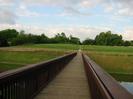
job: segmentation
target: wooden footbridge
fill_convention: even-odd
[[[133,99],[133,95],[130,93],[125,89],[113,78],[99,66],[87,56],[83,54],[80,52],[76,53],[73,53],[68,55],[62,56],[58,58],[40,63],[38,64],[31,65],[18,69],[5,72],[0,74],[0,99]]]

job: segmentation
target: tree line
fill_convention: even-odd
[[[65,43],[76,44],[80,44],[80,39],[71,35],[68,38],[65,33],[61,32],[63,33],[58,33],[53,37],[50,38],[44,34],[38,35],[24,33],[26,32],[22,30],[23,31],[18,32],[17,30],[13,29],[8,29],[0,31],[0,47],[8,46],[12,46],[26,44],[41,44],[56,43]]]
[[[8,46],[12,46],[26,44],[41,44],[60,43],[71,44],[75,44],[92,45],[101,45],[118,46],[129,46],[133,45],[133,41],[124,41],[121,35],[116,34],[112,34],[111,31],[103,32],[96,36],[95,39],[90,39],[88,38],[81,42],[80,39],[71,35],[70,36],[66,36],[66,34],[62,32],[63,33],[58,33],[53,37],[50,38],[44,34],[38,35],[33,34],[29,34],[25,33],[25,31],[21,30],[23,31],[18,32],[17,30],[13,29],[8,29],[0,31],[0,47]]]
[[[89,45],[87,44],[92,45],[100,45],[115,46],[133,46],[133,41],[131,41],[123,40],[123,39],[122,35],[114,34],[113,35],[111,31],[106,31],[108,32],[102,32],[98,35],[94,38],[96,39],[90,39],[88,38],[83,41],[82,44],[83,44],[87,45],[85,44]]]

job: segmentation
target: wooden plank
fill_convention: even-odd
[[[57,75],[57,76],[45,89],[34,99],[75,99],[73,98],[78,99],[91,99],[90,95],[89,88],[87,80],[85,73],[82,59],[81,54],[82,53],[78,53],[76,57],[65,67],[59,75]]]

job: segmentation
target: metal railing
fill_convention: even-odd
[[[85,64],[85,69],[88,80],[88,81],[90,88],[92,99],[133,99],[133,95],[130,93],[124,88],[111,76],[106,72],[86,55],[83,54],[82,57],[83,55],[84,66]]]
[[[48,61],[37,64],[35,64],[23,67],[19,69],[7,71],[0,74],[0,99],[32,99],[48,84],[61,70],[76,54],[77,53],[73,53],[68,55],[67,55]]]

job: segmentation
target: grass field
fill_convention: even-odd
[[[29,49],[25,48],[17,48],[13,47],[15,48],[4,48],[0,49],[0,72],[5,71],[10,69],[14,69],[30,64],[36,63],[47,60],[63,55],[67,53],[68,53],[70,52],[63,51],[53,50],[39,49],[29,48],[31,49],[27,48]]]
[[[82,50],[87,51],[99,52],[103,53],[101,52],[105,53],[109,53],[108,52],[112,54],[114,53],[115,54],[129,54],[127,53],[132,54],[133,54],[133,47],[129,47],[119,46],[94,46],[96,45],[93,46],[89,45],[91,46],[87,45],[82,45]]]
[[[100,65],[106,70],[109,72],[125,73],[133,73],[133,56],[125,55],[118,55],[120,54],[116,55],[112,54],[113,55],[109,54],[104,54],[98,53],[100,54],[96,53],[88,53],[89,56]]]
[[[33,44],[29,45],[17,46],[6,48],[0,48],[0,70],[5,70],[17,68],[24,66],[28,64],[32,64],[38,62],[46,60],[62,55],[66,53],[70,53],[71,52],[79,50],[77,49],[82,49],[82,51],[88,55],[92,59],[104,69],[108,72],[114,77],[119,80],[124,80],[133,81],[133,47],[129,47],[107,46],[97,46],[81,45],[63,44],[36,44],[32,45]]]
[[[114,77],[118,80],[121,81],[133,81],[133,47],[121,47],[113,46],[115,47],[107,46],[82,46],[82,48],[88,56],[98,64],[104,69],[108,72]]]
[[[80,49],[80,45],[68,44],[33,44],[35,45],[32,44],[30,45],[16,46],[19,48],[23,48],[21,47],[26,48],[43,48],[51,50],[56,50],[54,49],[59,50],[63,50],[70,51],[71,50],[72,51]]]

